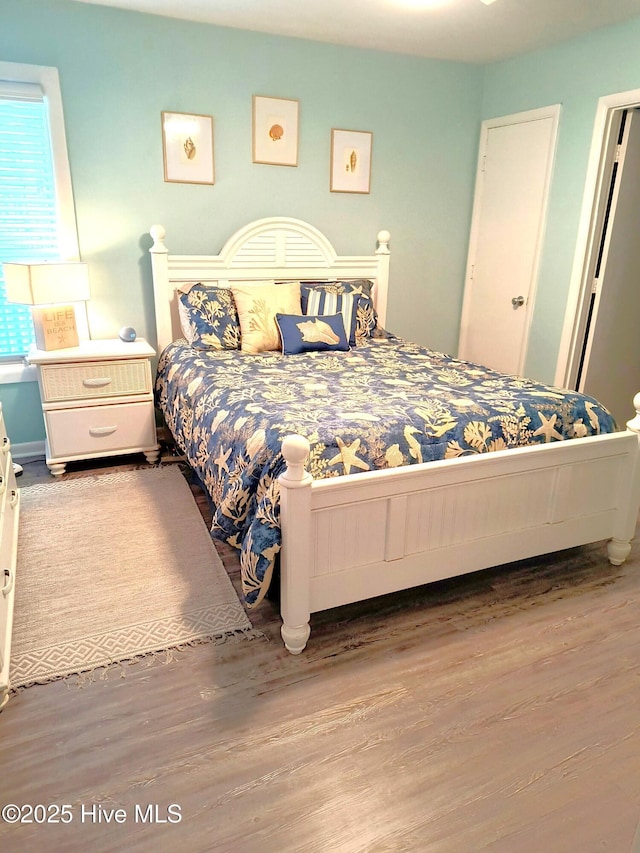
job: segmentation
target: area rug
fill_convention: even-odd
[[[166,466],[54,481],[22,488],[15,607],[10,672],[11,689],[44,682],[198,642],[227,639],[236,636],[253,636],[251,624],[221,563],[189,487],[178,468]]]

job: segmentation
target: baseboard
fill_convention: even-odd
[[[11,444],[11,455],[14,460],[23,460],[27,458],[45,458],[45,441],[28,442],[17,444],[13,442]]]

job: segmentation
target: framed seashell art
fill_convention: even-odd
[[[169,112],[161,112],[164,172],[164,182],[196,183],[213,185],[215,181],[214,164],[213,121],[212,116]]]
[[[372,141],[373,136],[372,132],[331,129],[331,153],[330,192],[359,193],[369,193],[371,180]]]
[[[253,95],[253,116],[252,159],[254,163],[290,166],[298,166],[298,124],[299,104],[298,100]]]

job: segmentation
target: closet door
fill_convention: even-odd
[[[486,121],[482,124],[479,156],[460,335],[459,356],[509,374],[522,374],[524,366],[546,215],[547,202],[560,107],[556,106]]]
[[[591,318],[585,338],[584,357],[579,374],[579,390],[595,397],[607,406],[621,427],[633,416],[633,397],[640,389],[640,246],[640,110],[634,109],[626,114],[611,185],[609,209],[602,232],[600,253],[593,283]]]

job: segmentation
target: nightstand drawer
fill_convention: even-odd
[[[46,427],[51,457],[79,458],[84,455],[99,456],[125,450],[132,452],[156,447],[155,418],[153,402],[143,402],[49,411],[45,412]]]
[[[131,395],[151,392],[151,373],[148,359],[123,359],[115,361],[104,361],[93,363],[49,365],[42,365],[40,376],[43,402],[49,402],[102,397]]]

